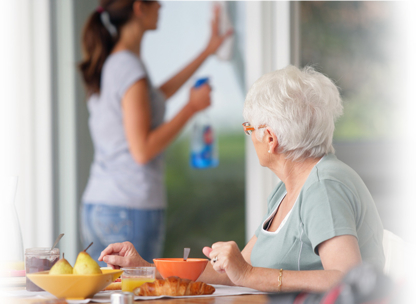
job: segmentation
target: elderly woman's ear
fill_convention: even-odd
[[[277,136],[276,135],[270,128],[266,128],[265,134],[266,140],[268,147],[268,153],[272,153],[275,152],[278,146]]]

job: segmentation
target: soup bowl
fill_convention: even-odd
[[[197,280],[204,270],[208,262],[208,259],[193,258],[189,258],[185,261],[181,258],[159,258],[153,260],[157,269],[161,275],[164,279],[171,276],[176,276],[184,279],[188,279],[193,281]]]

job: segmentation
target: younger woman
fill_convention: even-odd
[[[216,10],[210,39],[204,51],[177,74],[158,88],[153,85],[141,57],[142,39],[147,30],[156,30],[160,5],[157,1],[113,0],[101,0],[100,5],[87,21],[83,36],[84,59],[79,66],[89,95],[88,106],[90,114],[89,123],[95,154],[88,183],[82,199],[81,216],[82,220],[81,231],[84,244],[95,243],[88,251],[94,259],[98,258],[102,250],[114,242],[130,241],[141,253],[144,259],[151,261],[162,254],[166,201],[162,153],[194,114],[210,106],[210,88],[207,84],[197,89],[191,89],[188,102],[176,116],[168,122],[164,122],[165,101],[175,93],[193,74],[210,55],[214,53],[230,33],[223,35],[218,34],[218,9]]]

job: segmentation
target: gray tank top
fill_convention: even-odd
[[[143,78],[148,78],[150,96],[151,112],[151,128],[154,129],[163,123],[165,111],[165,98],[161,92],[152,85],[145,68],[140,58],[130,51],[120,51],[108,57],[103,67],[101,82],[101,93],[92,95],[88,100],[89,118],[89,127],[95,151],[93,162],[91,166],[89,180],[82,199],[85,204],[102,204],[140,209],[161,209],[166,207],[166,196],[164,184],[164,170],[163,155],[159,155],[144,165],[137,164],[130,153],[123,123],[123,115],[121,103],[123,97],[126,92],[134,83]]]

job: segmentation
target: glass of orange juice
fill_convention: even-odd
[[[155,281],[155,267],[129,267],[120,269],[124,271],[121,277],[122,291],[127,292],[132,292],[136,288],[147,282],[151,282]]]

